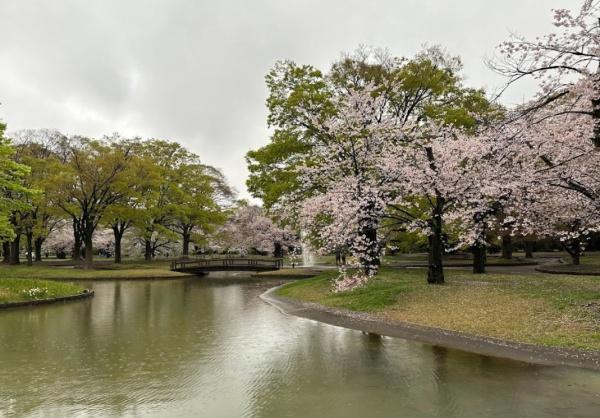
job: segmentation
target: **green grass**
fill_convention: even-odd
[[[594,265],[600,267],[600,253],[594,252],[584,254],[580,259],[581,264],[584,265]],[[568,262],[571,259],[567,259]]]
[[[72,284],[53,281],[15,278],[0,278],[0,303],[29,301],[30,300],[53,298],[57,297],[70,296],[82,293],[84,289],[80,286]]]
[[[301,278],[312,277],[317,275],[321,272],[318,270],[307,268],[282,268],[282,269],[271,271],[262,272],[255,274],[255,276],[268,278],[273,277],[297,278]]]
[[[459,271],[447,271],[447,284],[442,286],[431,286],[426,284],[425,271],[389,269],[384,269],[365,287],[354,291],[336,294],[331,291],[331,282],[336,276],[335,272],[324,273],[314,278],[289,284],[279,290],[279,295],[295,299],[317,303],[322,305],[370,313],[385,320],[398,321],[524,343],[595,350],[600,350],[600,277],[579,277],[555,275],[530,275],[497,274],[475,275]]]
[[[45,279],[59,280],[116,279],[170,278],[185,277],[186,275],[169,270],[169,262],[162,261],[145,263],[143,262],[131,262],[120,265],[116,264],[99,264],[93,269],[87,270],[80,267],[70,267],[44,266],[43,263],[32,266],[21,265],[17,266],[0,266],[0,278],[10,278],[17,277],[22,278]]]

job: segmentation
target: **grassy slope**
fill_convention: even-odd
[[[80,268],[66,267],[46,266],[38,264],[30,267],[25,265],[15,266],[0,266],[0,278],[8,278],[17,277],[22,278],[74,280],[89,279],[137,279],[163,277],[186,277],[183,274],[169,271],[169,262],[153,262],[151,263],[126,263],[121,265],[111,264],[99,264],[96,269],[88,270]]]
[[[83,287],[67,283],[51,281],[28,279],[0,278],[0,303],[25,301],[32,300],[75,295],[80,294],[83,290]],[[28,292],[32,289],[37,289],[31,294]]]
[[[549,275],[524,276],[518,275],[490,274],[477,276],[465,272],[447,271],[447,284],[443,286],[427,286],[423,271],[382,269],[381,273],[365,288],[341,294],[335,294],[330,291],[330,282],[336,276],[336,272],[326,272],[315,278],[289,284],[279,290],[279,295],[350,310],[370,312],[382,318],[519,342],[564,347],[600,350],[600,277],[576,277]]]

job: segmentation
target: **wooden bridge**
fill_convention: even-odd
[[[181,260],[172,262],[170,267],[171,271],[201,275],[204,275],[210,272],[221,271],[249,271],[256,272],[277,270],[283,267],[283,259],[279,258],[272,258],[266,257],[262,258],[252,257],[254,258],[238,257],[213,257],[207,258]]]

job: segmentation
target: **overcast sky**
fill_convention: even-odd
[[[504,81],[485,67],[482,59],[493,55],[495,46],[513,32],[528,36],[543,34],[552,30],[550,8],[578,8],[580,0],[377,0],[369,1],[339,0],[239,0],[235,1],[167,0],[87,0],[0,0],[0,117],[12,131],[24,128],[57,128],[65,133],[97,136],[118,132],[123,135],[177,140],[200,155],[205,162],[221,168],[243,198],[248,196],[244,185],[247,174],[244,156],[247,151],[267,143],[269,135],[266,124],[264,76],[277,60],[288,59],[325,69],[345,51],[351,51],[361,44],[385,48],[397,56],[411,56],[425,44],[440,44],[463,59],[467,85],[495,90]],[[532,92],[532,85],[523,85],[509,91],[503,100],[507,104],[520,102]]]

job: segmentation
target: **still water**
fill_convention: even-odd
[[[581,369],[539,366],[463,353],[399,339],[384,338],[285,315],[257,298],[268,286],[264,284],[209,283],[200,279],[173,281],[102,282],[90,284],[96,292],[94,299],[59,305],[0,311],[0,417],[124,416],[193,417],[600,417],[600,373]]]

